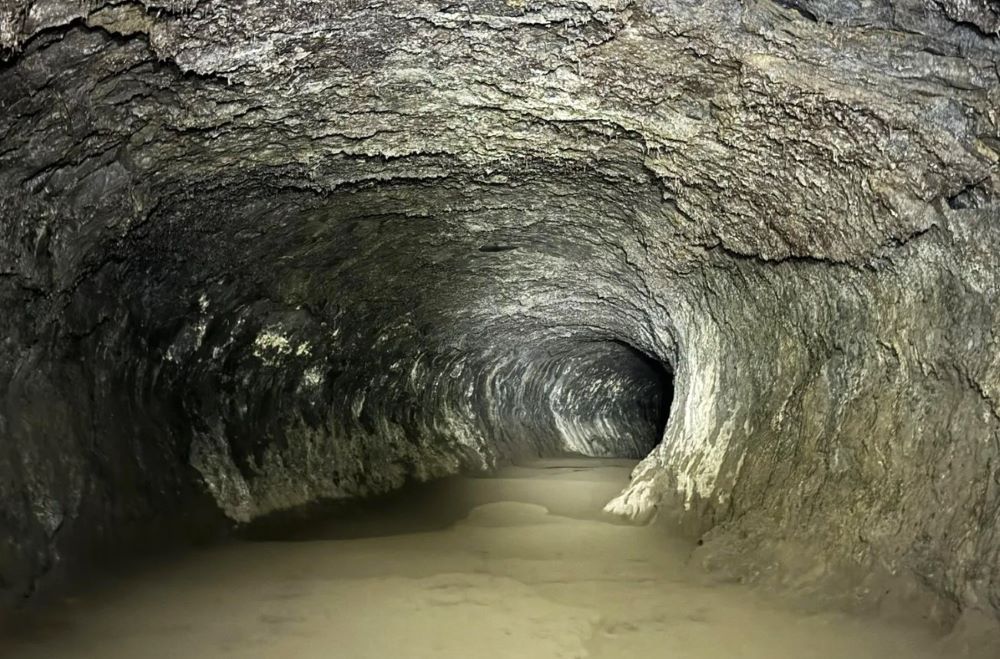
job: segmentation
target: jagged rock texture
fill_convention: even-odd
[[[144,524],[191,526],[218,509],[236,521],[319,498],[360,495],[533,451],[647,456],[610,510],[642,520],[663,503],[676,504],[682,525],[705,535],[705,560],[749,578],[781,574],[797,584],[838,580],[850,601],[878,601],[873,573],[909,580],[948,618],[963,610],[1000,611],[1000,213],[998,207],[999,10],[990,0],[918,2],[500,0],[291,2],[18,2],[0,10],[0,44],[10,50],[0,75],[0,292],[5,309],[0,357],[0,587],[22,594],[42,575]],[[663,442],[655,443],[673,372],[675,391]]]

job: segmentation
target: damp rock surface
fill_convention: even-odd
[[[374,495],[415,480],[493,467],[516,456],[565,452],[644,458],[608,510],[639,521],[660,513],[703,542],[700,557],[714,571],[795,591],[840,589],[842,606],[910,607],[943,624],[1000,611],[1000,211],[997,204],[999,15],[993,2],[882,0],[870,2],[589,0],[432,2],[423,0],[86,2],[13,0],[0,13],[0,334],[0,592],[18,600],[97,553],[211,529],[320,500]]]

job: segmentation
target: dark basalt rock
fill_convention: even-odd
[[[32,591],[38,580],[148,527],[189,529],[217,523],[217,511],[238,522],[315,500],[378,493],[415,479],[490,466],[520,454],[565,451],[646,457],[610,511],[642,520],[666,502],[686,528],[705,535],[703,561],[735,574],[798,587],[836,582],[847,603],[879,603],[889,595],[932,602],[939,617],[1000,609],[1000,214],[997,207],[999,14],[993,2],[674,2],[614,0],[406,2],[77,2],[16,0],[0,14],[0,266],[0,510],[0,589],[11,598]],[[670,420],[659,442],[673,374]]]

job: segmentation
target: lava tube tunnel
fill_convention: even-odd
[[[639,657],[996,658],[1000,653],[1000,10],[994,0],[469,0],[459,3],[431,0],[0,0],[0,656],[127,658]]]

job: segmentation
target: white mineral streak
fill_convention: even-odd
[[[689,352],[678,378],[683,388],[680,392],[683,413],[674,425],[667,444],[667,467],[675,475],[678,491],[688,509],[695,497],[706,498],[710,497],[727,451],[733,428],[732,418],[725,419],[720,428],[717,405],[720,369],[720,340],[714,324],[704,322],[693,330],[694,340],[688,347]]]
[[[274,329],[266,329],[257,335],[254,345],[254,355],[263,360],[267,361],[275,355],[285,355],[290,354],[292,350],[290,342],[288,338]]]
[[[253,354],[269,366],[278,366],[282,358],[293,355],[297,357],[310,357],[312,350],[311,342],[307,341],[293,346],[292,341],[277,328],[273,327],[261,331],[255,339]]]
[[[322,384],[324,378],[321,370],[316,367],[310,367],[303,372],[302,381],[306,386],[315,388]]]

